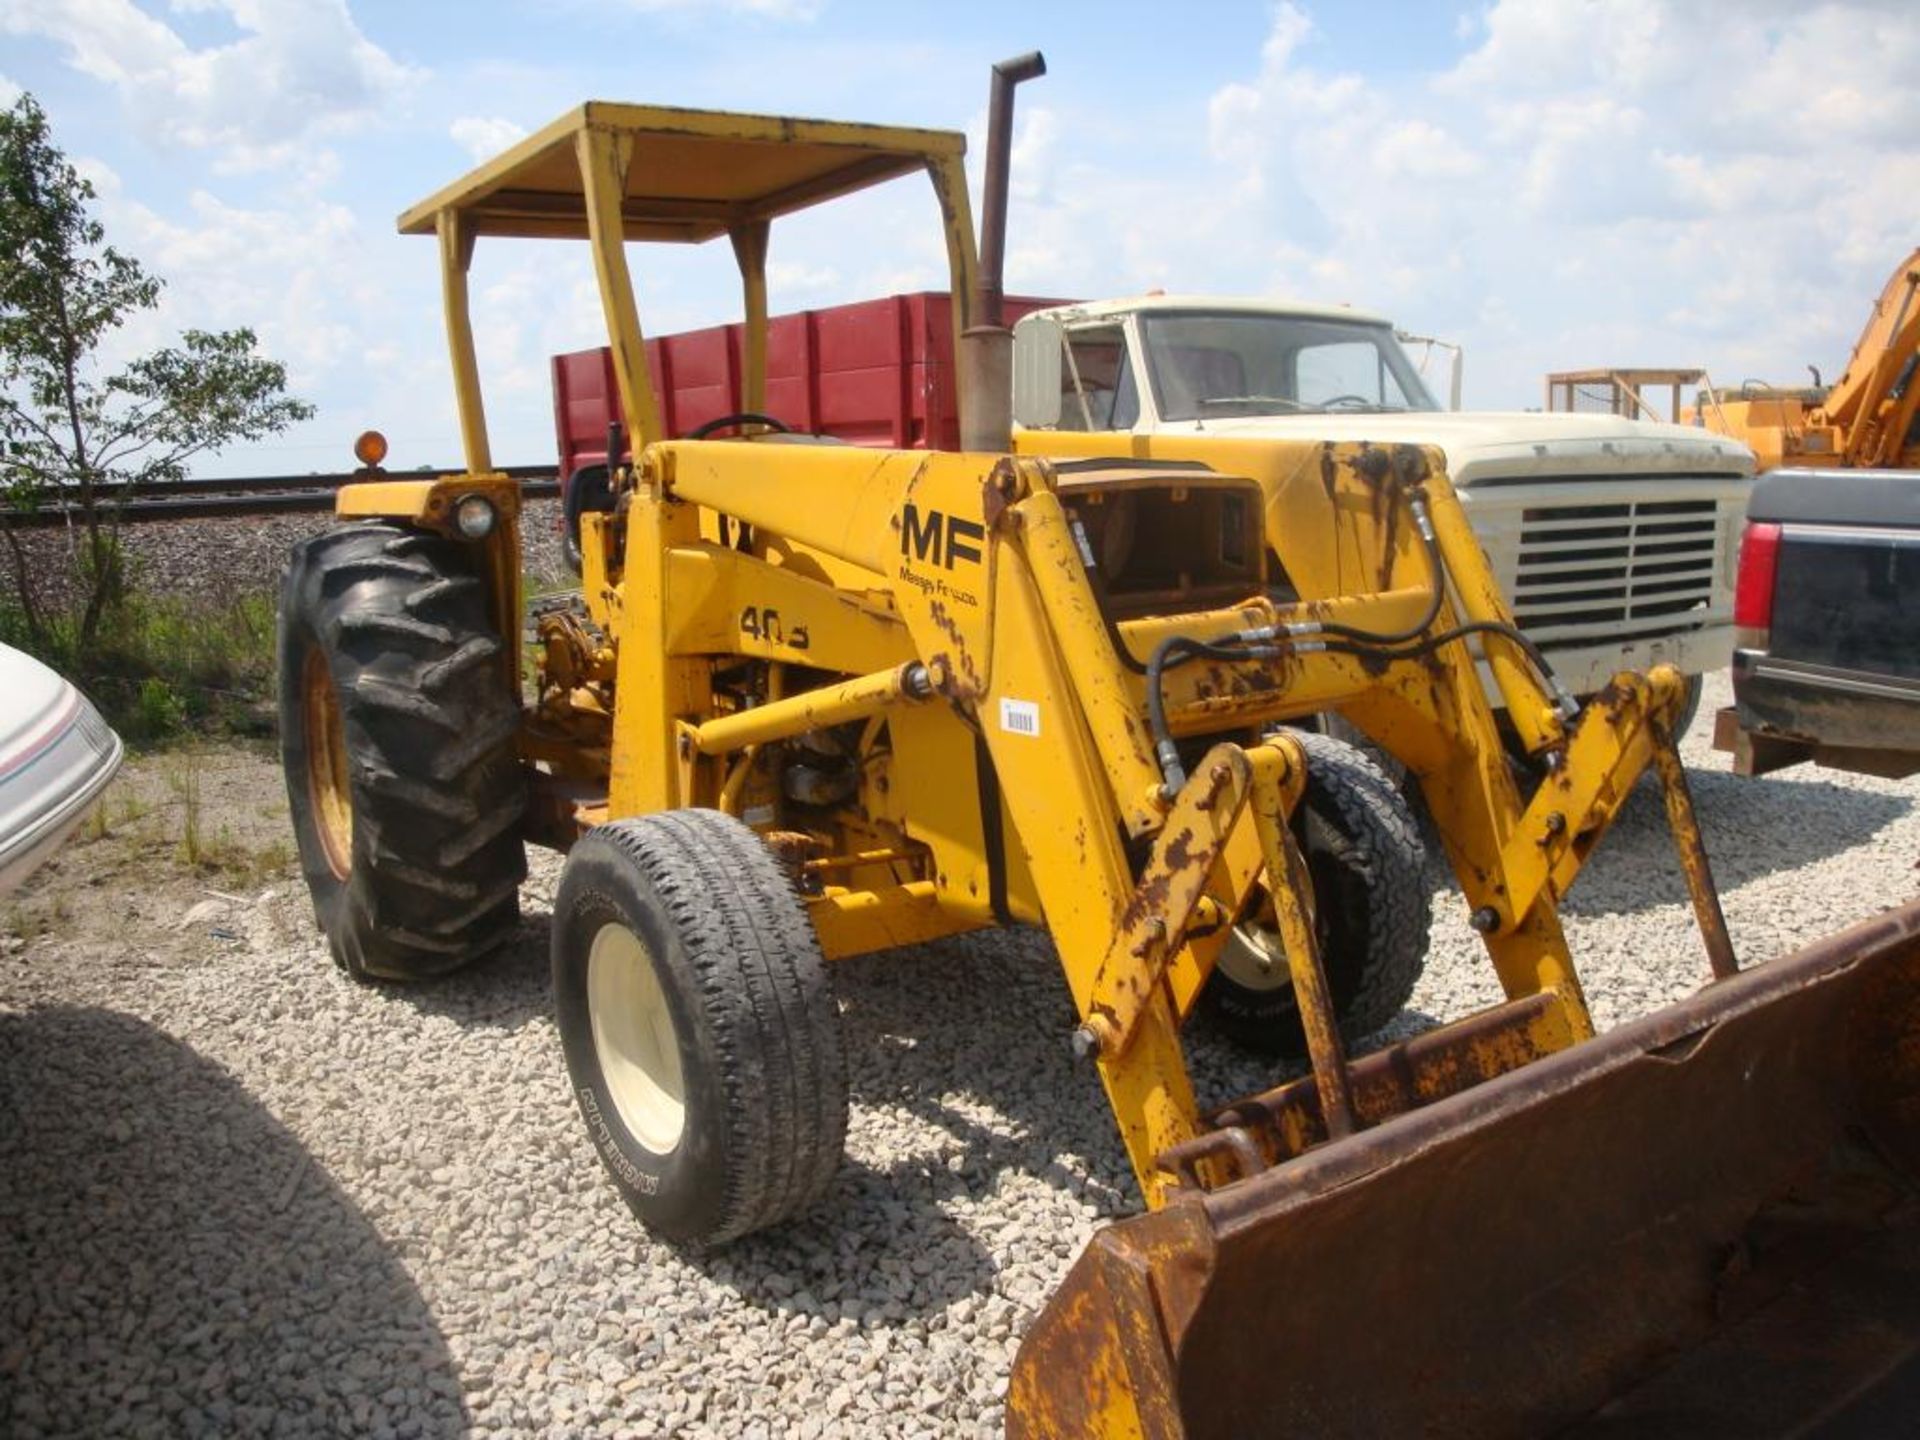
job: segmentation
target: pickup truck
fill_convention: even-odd
[[[1730,661],[1736,548],[1754,465],[1746,447],[1700,430],[1599,415],[1443,411],[1428,392],[1387,318],[1344,307],[1159,295],[1087,304],[1007,297],[1006,314],[1014,323],[1016,449],[1040,455],[1105,455],[1208,461],[1221,441],[1297,438],[1437,444],[1520,625],[1543,649],[1566,687],[1581,696],[1598,690],[1618,671],[1668,661],[1695,678]],[[790,427],[866,444],[952,448],[957,442],[948,297],[924,293],[782,316],[769,328],[767,411]],[[649,341],[649,360],[668,434],[683,435],[740,407],[738,326],[725,326]],[[610,358],[598,350],[554,357],[555,403],[562,478],[587,477],[571,516],[602,476],[613,401]]]
[[[1736,637],[1732,669],[1735,704],[1716,715],[1715,745],[1733,754],[1736,772],[1755,775],[1807,760],[1827,767],[1899,779],[1920,770],[1920,471],[1777,469],[1762,477],[1752,495],[1742,544],[1735,611]]]

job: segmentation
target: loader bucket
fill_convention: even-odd
[[[1023,1342],[1009,1395],[1008,1433],[1017,1436],[1537,1436],[1873,1435],[1910,1432],[1920,1411],[1920,901],[1709,987],[1680,1004],[1204,1194],[1196,1192],[1097,1234]]]

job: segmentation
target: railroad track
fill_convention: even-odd
[[[333,508],[335,491],[363,476],[358,472],[305,475],[191,479],[135,485],[121,512],[124,523],[327,512]],[[49,528],[63,526],[82,517],[79,506],[55,494],[30,508],[0,504],[0,523],[12,528]],[[558,476],[553,466],[506,466],[499,471],[521,482],[523,496],[530,499],[558,497]],[[386,471],[382,479],[427,479],[455,471],[425,470],[408,472]]]

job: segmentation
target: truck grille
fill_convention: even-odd
[[[1523,510],[1511,600],[1519,626],[1538,636],[1598,631],[1647,634],[1688,628],[1682,617],[1709,608],[1714,600],[1718,501],[1704,498],[1535,507]]]

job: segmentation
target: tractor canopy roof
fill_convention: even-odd
[[[964,136],[957,132],[592,101],[576,108],[400,215],[401,233],[432,234],[442,212],[456,212],[470,235],[587,239],[587,203],[580,137],[596,131],[631,149],[625,168],[621,208],[627,240],[702,242],[891,179],[957,160],[965,152]]]

